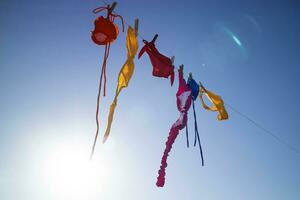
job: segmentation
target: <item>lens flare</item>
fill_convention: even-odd
[[[237,45],[242,46],[242,43],[241,42],[236,36],[232,35],[232,37],[236,44],[239,44]]]
[[[243,47],[241,40],[230,30],[226,27],[223,27],[224,31],[228,34],[239,47]]]

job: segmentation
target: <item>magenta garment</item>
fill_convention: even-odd
[[[172,126],[170,130],[168,138],[166,143],[166,147],[162,156],[160,169],[158,172],[159,176],[158,174],[156,185],[159,187],[163,187],[165,182],[165,170],[167,166],[167,158],[170,151],[175,140],[179,133],[179,130],[183,129],[187,124],[187,117],[188,111],[191,106],[192,100],[192,93],[191,89],[187,86],[186,82],[183,77],[183,72],[180,70],[178,70],[179,82],[179,86],[178,90],[176,94],[177,100],[177,107],[180,113],[180,115],[178,119]]]
[[[138,59],[139,58],[144,54],[145,51],[147,53],[150,59],[151,63],[153,67],[152,75],[158,77],[168,78],[170,75],[170,82],[172,87],[174,80],[174,67],[170,58],[166,56],[161,54],[154,45],[155,38],[154,41],[148,42],[144,40],[145,45],[143,47],[140,51],[138,55]]]

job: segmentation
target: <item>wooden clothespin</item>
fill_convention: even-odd
[[[151,43],[154,43],[156,40],[158,36],[158,34],[155,34],[155,35],[150,43]],[[146,45],[147,44],[149,43],[148,41],[143,39],[143,41]]]
[[[111,6],[109,4],[108,7],[108,13],[112,13],[115,8],[117,4],[117,2],[113,2]]]
[[[202,84],[201,81],[199,81],[200,89],[199,91],[200,93],[203,93],[203,91],[206,92],[206,90]],[[202,90],[203,90],[203,91]]]
[[[171,59],[172,65],[174,65],[175,57],[176,56],[172,56]]]
[[[158,36],[158,34],[155,34],[154,38],[152,39],[151,43],[155,43],[156,40]]]
[[[137,17],[134,22],[134,28],[136,37],[138,34],[138,32],[139,20]]]
[[[183,71],[184,65],[182,63],[179,67],[179,70]]]

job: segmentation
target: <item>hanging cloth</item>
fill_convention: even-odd
[[[113,42],[117,37],[119,32],[118,28],[114,23],[115,18],[120,18],[122,22],[122,30],[124,33],[124,22],[122,16],[115,14],[112,13],[117,3],[115,2],[111,5],[112,6],[108,5],[105,7],[99,7],[94,9],[93,12],[95,14],[99,13],[105,10],[107,11],[107,15],[106,17],[102,16],[96,18],[94,22],[94,29],[91,33],[91,38],[95,44],[99,45],[106,45]]]
[[[188,85],[192,92],[192,96],[193,100],[196,100],[198,96],[199,92],[199,86],[197,82],[192,78],[192,74],[190,73],[187,83],[187,85]]]
[[[122,16],[114,14],[112,12],[116,5],[115,1],[112,5],[113,6],[108,5],[107,7],[99,7],[93,10],[93,13],[96,14],[104,10],[107,10],[107,16],[105,17],[101,16],[96,18],[94,22],[94,29],[91,33],[91,38],[94,43],[98,45],[105,45],[105,49],[103,61],[101,71],[99,86],[98,97],[98,102],[100,100],[100,96],[103,76],[104,76],[104,87],[103,96],[107,95],[106,94],[106,65],[109,54],[110,48],[111,43],[117,38],[118,34],[119,33],[118,28],[114,23],[115,18],[120,18],[122,23],[122,30],[124,33],[124,24]],[[97,101],[97,107],[99,104]]]
[[[170,58],[163,55],[159,52],[155,46],[155,40],[156,40],[158,36],[157,33],[151,42],[144,40],[143,41],[145,44],[140,51],[138,55],[138,59],[139,58],[144,54],[145,51],[147,53],[150,59],[151,63],[153,67],[152,75],[158,77],[162,77],[167,78],[170,76],[171,87],[173,85],[174,79],[174,67],[171,59]]]
[[[224,103],[221,97],[206,89],[204,87],[201,83],[200,85],[200,88],[199,97],[201,101],[203,108],[210,111],[218,111],[217,119],[220,120],[224,120],[228,119],[228,114],[225,108]],[[203,98],[203,94],[207,95],[206,96],[212,104],[213,105],[209,106],[205,103]]]
[[[182,65],[178,71],[179,81],[179,86],[178,90],[176,94],[177,102],[177,106],[178,110],[180,113],[178,120],[173,124],[170,130],[165,149],[161,160],[161,165],[158,174],[156,185],[159,187],[163,187],[165,182],[165,170],[167,166],[167,159],[168,155],[170,152],[173,144],[181,129],[182,130],[187,124],[187,117],[188,111],[191,105],[192,101],[191,89],[188,87],[183,77],[183,67]]]
[[[136,29],[134,29],[129,26],[128,28],[126,40],[127,55],[127,59],[125,63],[122,67],[119,73],[118,80],[118,84],[116,90],[114,99],[110,107],[108,119],[108,122],[103,140],[103,144],[105,142],[109,135],[113,119],[115,107],[117,106],[117,99],[122,89],[127,87],[132,76],[134,72],[134,58],[136,54],[138,49],[137,28],[137,22],[135,28]]]
[[[124,25],[123,18],[119,15],[113,14],[112,12],[116,5],[115,1],[111,6],[109,5],[105,7],[99,7],[93,10],[93,13],[96,14],[102,11],[106,10],[107,12],[107,16],[105,17],[101,16],[96,18],[94,22],[94,29],[91,33],[91,38],[94,43],[98,45],[105,45],[105,49],[104,53],[102,66],[101,69],[101,73],[99,83],[97,99],[96,114],[96,123],[97,127],[91,154],[90,159],[92,158],[94,152],[97,139],[99,131],[99,108],[101,92],[103,79],[104,77],[104,87],[103,96],[107,95],[106,94],[106,65],[109,54],[111,43],[117,38],[118,34],[118,28],[114,23],[115,18],[120,18],[122,22],[122,30],[124,33]]]
[[[188,80],[187,84],[190,89],[191,89],[192,93],[192,103],[194,119],[195,134],[194,145],[195,147],[198,140],[198,143],[201,157],[202,165],[203,167],[204,165],[204,161],[202,148],[201,144],[200,137],[197,124],[197,119],[195,110],[195,106],[194,103],[198,96],[199,92],[199,86],[196,81],[192,78],[192,74],[190,74]]]

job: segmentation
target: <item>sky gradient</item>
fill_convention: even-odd
[[[57,188],[57,180],[50,180],[57,166],[48,167],[59,162],[59,157],[63,154],[87,163],[96,128],[95,113],[98,82],[104,48],[96,45],[89,39],[95,17],[91,10],[104,4],[100,1],[67,0],[37,1],[1,0],[0,5],[0,92],[0,200],[25,200],[96,199],[115,200],[119,199],[138,200],[162,199],[251,200],[298,200],[300,196],[300,155],[280,143],[228,108],[229,120],[220,122],[216,120],[216,113],[205,112],[200,105],[200,100],[196,104],[198,123],[206,165],[202,167],[198,148],[186,148],[185,130],[180,134],[173,147],[168,162],[165,188],[157,188],[155,184],[161,158],[170,127],[178,116],[175,94],[178,86],[177,73],[174,86],[170,87],[169,80],[151,76],[152,67],[147,56],[135,61],[135,72],[129,86],[120,94],[110,135],[106,144],[102,146],[101,141],[105,129],[109,106],[114,95],[118,72],[126,58],[125,33],[121,33],[112,46],[107,66],[107,97],[103,98],[100,107],[100,135],[94,158],[94,167],[101,173],[84,180],[93,183],[94,187],[82,189],[86,182],[74,183],[73,191],[66,192],[69,182],[63,182]],[[192,72],[195,79],[200,80],[207,88],[222,96],[224,101],[261,124],[286,142],[300,150],[299,120],[300,112],[298,105],[300,81],[300,2],[295,0],[251,1],[225,0],[193,1],[145,1],[131,0],[118,2],[116,10],[131,25],[136,17],[140,19],[139,33],[146,39],[151,40],[155,33],[159,34],[156,44],[159,50],[169,56],[175,55],[175,65],[185,64],[184,73]],[[193,119],[191,111],[189,117],[190,136],[193,140]],[[143,41],[139,40],[140,48]],[[76,176],[81,172],[75,171]]]

